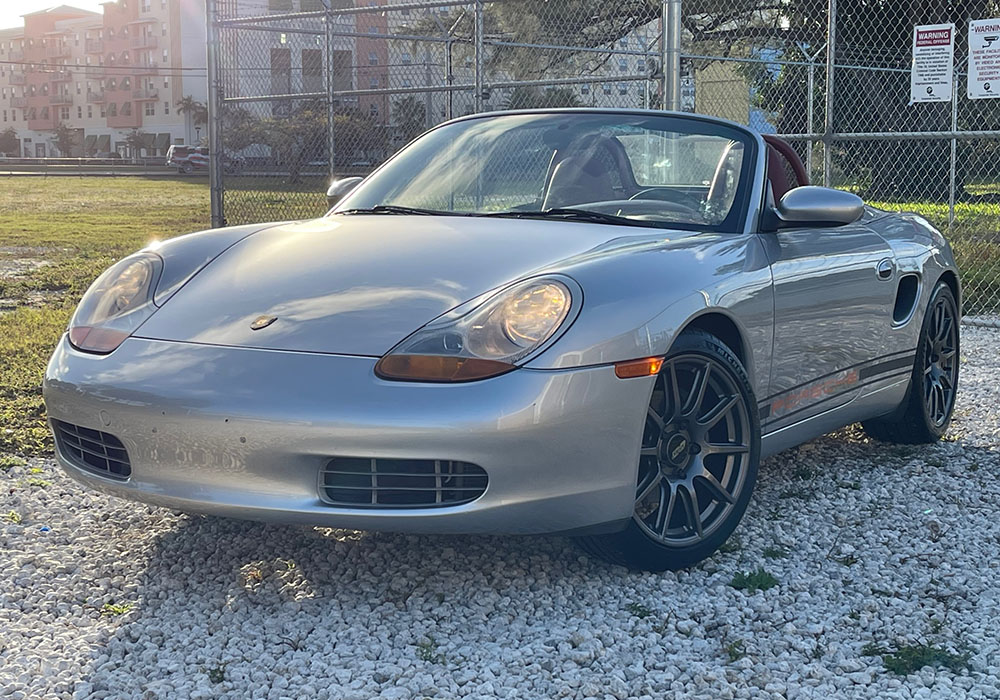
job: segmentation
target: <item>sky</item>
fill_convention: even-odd
[[[0,28],[23,26],[23,20],[21,15],[64,4],[92,11],[101,12],[101,3],[107,0],[69,0],[65,2],[59,2],[55,0],[0,0]]]

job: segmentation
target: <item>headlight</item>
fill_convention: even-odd
[[[71,320],[69,330],[69,339],[73,346],[84,351],[98,353],[110,353],[137,329],[155,310],[152,299],[162,268],[162,260],[155,253],[141,252],[124,259],[108,268],[91,286],[84,295]]]
[[[458,317],[449,314],[417,331],[394,348],[376,364],[376,373],[384,379],[443,382],[471,381],[498,375],[515,368],[518,363],[552,340],[559,329],[565,326],[573,305],[568,281],[551,278],[537,278],[518,283],[490,297]]]

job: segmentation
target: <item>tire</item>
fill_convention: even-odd
[[[958,385],[959,371],[960,319],[957,304],[951,288],[945,282],[938,282],[931,295],[922,324],[909,388],[901,406],[890,415],[862,422],[862,426],[869,436],[879,441],[908,444],[926,444],[938,441],[944,434],[950,424],[954,409]]]
[[[647,571],[680,570],[706,559],[728,539],[746,511],[757,476],[760,456],[760,428],[756,402],[745,368],[729,347],[716,337],[699,329],[683,332],[674,343],[654,384],[644,425],[637,475],[635,510],[627,527],[622,532],[578,538],[578,542],[585,551],[615,564]]]
[[[193,172],[193,165],[190,163],[184,163],[180,168],[180,172],[184,174],[189,174]]]

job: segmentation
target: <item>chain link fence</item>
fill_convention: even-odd
[[[880,208],[918,212],[948,234],[963,272],[966,317],[989,323],[1000,307],[1000,100],[970,100],[965,96],[966,30],[969,20],[1000,16],[1000,3],[891,5],[854,0],[724,0],[616,0],[527,0],[406,2],[331,0],[208,0],[214,37],[212,120],[223,166],[213,183],[214,220],[218,225],[319,216],[326,209],[325,190],[330,178],[366,174],[425,129],[450,118],[481,111],[537,107],[582,106],[661,109],[664,105],[726,118],[786,137],[799,151],[814,182],[852,190]],[[955,82],[952,102],[910,104],[910,66],[914,24],[955,24]],[[670,52],[680,50],[679,67]]]

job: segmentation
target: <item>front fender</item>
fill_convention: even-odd
[[[677,334],[695,318],[711,311],[727,315],[739,328],[749,352],[746,365],[756,391],[765,393],[769,375],[773,317],[773,304],[770,269],[758,235],[694,234],[629,246],[568,265],[559,271],[578,280],[584,292],[584,304],[578,319],[555,344],[528,364],[530,368],[557,369],[604,364],[666,353]]]

